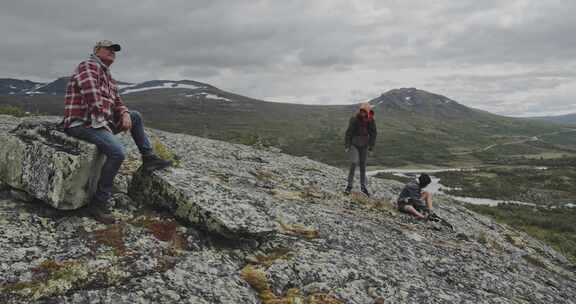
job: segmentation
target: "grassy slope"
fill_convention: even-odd
[[[549,244],[569,259],[572,263],[576,264],[576,227],[574,223],[576,220],[576,208],[561,208],[555,209],[533,208],[528,208],[519,205],[507,204],[496,207],[492,207],[475,205],[467,205],[467,207],[475,211],[495,218],[497,221],[508,224],[525,232],[532,236]]]

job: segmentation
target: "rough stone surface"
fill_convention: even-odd
[[[134,179],[129,193],[133,198],[163,207],[173,211],[178,216],[209,231],[229,238],[244,237],[264,237],[275,231],[276,225],[265,212],[265,198],[253,195],[249,192],[236,189],[222,184],[220,180],[209,177],[183,169],[173,168],[162,172],[147,173],[143,170],[138,171]]]
[[[564,257],[537,240],[468,210],[459,202],[440,196],[435,198],[437,213],[457,227],[454,232],[436,224],[418,222],[394,211],[389,201],[397,194],[401,185],[393,181],[369,179],[374,198],[368,199],[359,195],[342,196],[346,175],[342,170],[303,158],[285,155],[277,152],[183,135],[150,130],[151,134],[179,156],[181,167],[143,176],[136,175],[128,197],[125,187],[135,170],[127,168],[115,197],[116,204],[112,213],[119,221],[113,225],[104,225],[79,211],[58,211],[41,203],[17,201],[6,192],[0,198],[0,303],[263,303],[259,288],[279,298],[294,294],[292,287],[299,290],[292,303],[307,303],[307,299],[322,297],[348,303],[576,303],[576,276],[574,269]],[[190,219],[191,211],[182,212],[174,199],[186,195],[186,202],[210,201],[219,208],[230,202],[246,204],[276,224],[275,233],[263,238],[222,238],[220,230]],[[259,284],[246,276],[247,264],[265,274]],[[130,153],[137,153],[129,137],[122,135]],[[147,185],[170,194],[155,194],[139,185]],[[247,225],[246,218],[240,217],[238,226]]]
[[[0,180],[14,188],[24,191],[34,198],[41,200],[56,208],[65,210],[76,209],[88,203],[94,191],[104,157],[98,153],[95,146],[74,139],[55,129],[58,119],[46,120],[27,119],[22,121],[19,125],[8,132],[0,131]]]

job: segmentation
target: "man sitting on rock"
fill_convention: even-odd
[[[148,138],[145,133],[141,115],[137,112],[128,110],[121,100],[116,82],[110,74],[110,67],[115,60],[116,52],[121,50],[120,45],[106,40],[97,43],[93,49],[93,53],[89,58],[78,65],[68,83],[66,90],[64,120],[65,132],[69,135],[96,145],[100,152],[106,154],[106,160],[102,168],[97,188],[91,203],[99,208],[93,208],[96,213],[98,209],[105,209],[111,195],[114,179],[125,157],[124,148],[119,140],[113,135],[120,132],[129,131],[142,156],[144,168],[148,170],[164,169],[172,164],[168,161],[161,159],[153,153],[153,149]]]
[[[421,174],[417,180],[413,180],[407,183],[400,194],[397,201],[397,208],[401,211],[412,215],[419,219],[423,220],[427,219],[427,215],[432,213],[432,197],[431,193],[421,190],[430,184],[431,180],[430,176],[426,174]]]

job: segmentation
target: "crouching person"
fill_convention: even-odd
[[[430,184],[431,180],[430,176],[426,174],[421,174],[417,179],[407,183],[400,194],[397,201],[397,208],[402,212],[407,213],[419,219],[427,219],[427,216],[432,213],[432,197],[431,193],[421,190]]]

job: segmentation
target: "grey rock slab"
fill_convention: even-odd
[[[91,194],[95,191],[100,169],[104,160],[104,156],[100,155],[95,146],[68,136],[56,129],[54,121],[42,121],[29,119],[22,122],[13,131],[0,133],[0,180],[11,187],[25,192],[34,198],[42,201],[58,209],[69,210],[78,208],[90,202]]]
[[[149,173],[144,170],[138,171],[134,177],[129,193],[132,197],[144,202],[166,208],[173,211],[177,216],[208,231],[229,238],[248,237],[264,237],[273,233],[276,229],[276,224],[272,221],[271,217],[266,214],[261,197],[245,192],[237,191],[233,188],[228,187],[217,180],[183,169],[171,168],[166,170]]]

